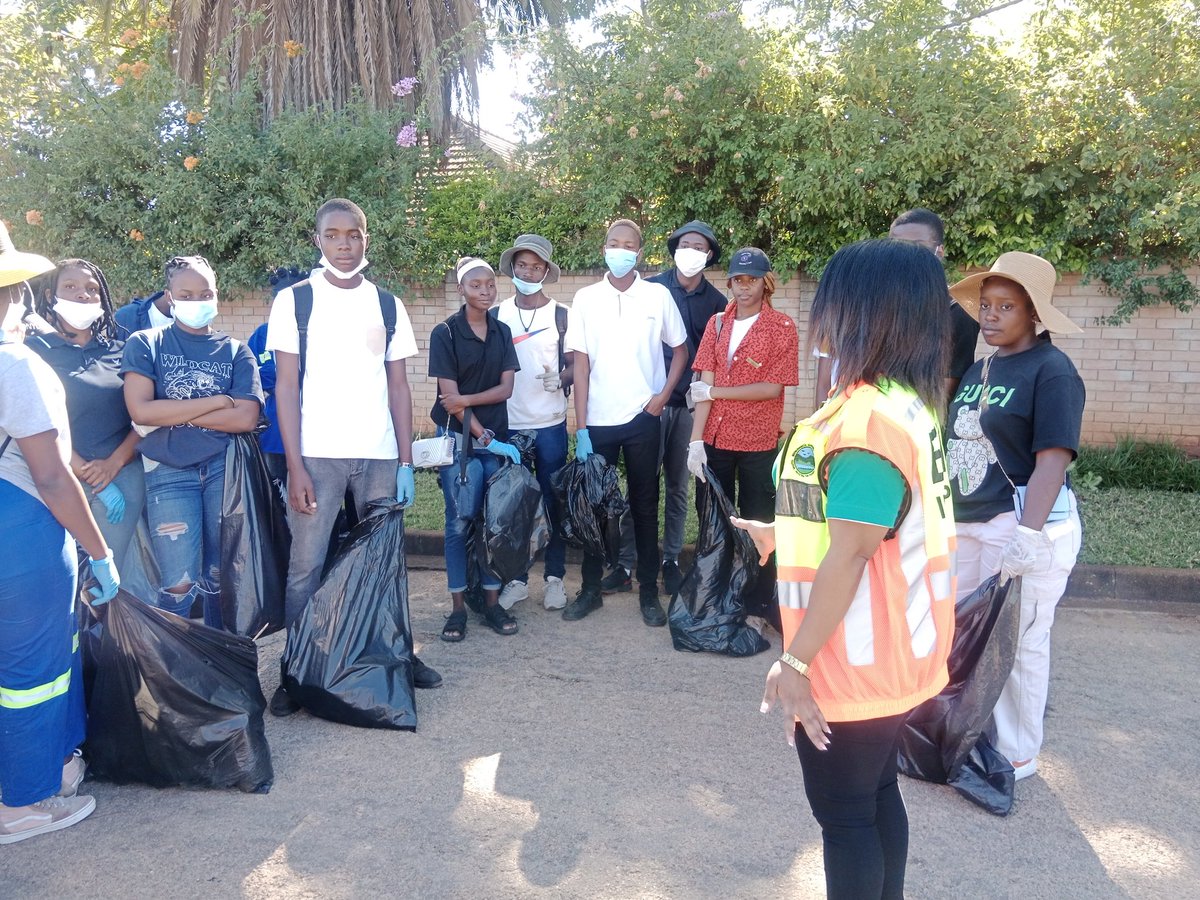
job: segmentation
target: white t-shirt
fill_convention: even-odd
[[[565,422],[567,410],[567,400],[564,391],[547,392],[538,376],[546,371],[559,371],[559,338],[556,320],[556,310],[560,305],[552,299],[537,310],[523,310],[517,307],[515,295],[503,301],[497,309],[499,320],[509,326],[520,367],[515,374],[513,392],[507,403],[510,430],[541,429]]]
[[[602,280],[577,291],[570,313],[565,344],[566,350],[587,353],[590,365],[587,426],[615,426],[632,421],[650,399],[665,387],[666,375],[662,343],[675,348],[686,343],[686,330],[678,309],[668,289],[663,285],[645,280],[639,275],[627,291],[617,292],[606,275]]]
[[[731,364],[736,350],[754,323],[758,320],[759,314],[743,319],[734,319],[730,336],[727,364]]]
[[[41,500],[26,462],[16,441],[51,430],[56,430],[56,446],[64,464],[69,466],[71,457],[71,442],[64,387],[60,379],[45,361],[21,344],[4,342],[0,344],[0,445],[12,437],[0,458],[0,478],[12,484],[31,496]]]
[[[309,275],[313,291],[313,306],[308,328],[305,380],[302,386],[301,451],[303,456],[342,459],[396,459],[399,453],[389,407],[384,352],[386,333],[376,286],[364,279],[356,289],[335,288],[318,268]],[[296,322],[293,288],[286,288],[275,297],[269,317],[267,350],[299,354],[299,339]],[[396,328],[386,355],[387,362],[416,356],[417,348],[409,317],[398,298]]]

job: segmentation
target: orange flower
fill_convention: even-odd
[[[34,226],[41,226],[45,223],[42,211],[30,209],[26,212],[25,217],[27,224]]]
[[[140,41],[142,36],[140,31],[134,28],[127,28],[121,35],[119,39],[119,43],[128,47],[136,44]]]
[[[124,77],[117,75],[113,79],[114,83],[119,87],[121,87],[124,85],[125,81]]]
[[[202,112],[198,111],[189,111],[186,115],[186,121],[188,125],[197,125],[202,122],[204,117]]]
[[[144,241],[145,237],[144,233],[137,229],[131,229],[129,233],[129,237],[135,242],[139,242]]]
[[[136,79],[140,79],[151,69],[150,65],[144,61],[139,60],[131,66],[129,70],[131,75]]]
[[[303,53],[305,49],[303,44],[294,40],[285,40],[283,44],[286,54],[288,58],[293,58],[297,57]]]
[[[196,156],[188,156],[183,160],[183,165],[186,170],[191,171],[197,167],[200,161]]]

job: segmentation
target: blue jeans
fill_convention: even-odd
[[[546,513],[551,531],[551,537],[545,551],[544,562],[544,576],[563,578],[565,574],[566,545],[558,533],[559,511],[557,499],[551,484],[551,477],[565,465],[567,456],[567,430],[565,421],[560,424],[540,429],[531,429],[527,432],[535,435],[534,453],[535,457],[533,470],[541,488]],[[518,580],[528,582],[528,573]]]
[[[219,601],[220,571],[220,527],[224,486],[225,454],[221,453],[195,467],[177,468],[161,464],[146,473],[146,507],[152,547],[160,572],[159,608],[186,617],[198,595],[203,599],[205,625],[222,628]],[[182,594],[170,592],[167,587],[190,585],[189,590]]]
[[[482,528],[475,527],[481,516],[470,519],[462,519],[458,515],[453,494],[453,483],[459,472],[459,459],[461,436],[456,435],[457,443],[455,457],[455,462],[439,469],[439,478],[445,500],[445,553],[448,588],[451,593],[464,592],[468,586],[467,543],[472,534],[482,534]],[[482,509],[482,500],[486,481],[497,471],[500,465],[500,457],[476,447],[473,453],[483,467],[483,477],[476,486],[476,506]],[[483,548],[477,545],[475,549],[480,565],[482,587],[486,590],[498,590],[501,586],[499,579],[486,567],[486,554]],[[444,433],[439,427],[439,434]]]
[[[94,518],[106,543],[113,552],[119,573],[124,574],[131,564],[132,555],[129,550],[141,518],[145,502],[145,479],[142,458],[136,458],[120,470],[112,481],[121,491],[126,501],[125,513],[120,523],[114,524],[108,522],[106,508],[86,483],[81,483]]]
[[[76,544],[42,502],[4,480],[0,482],[0,559],[0,787],[5,805],[14,807],[32,804],[57,794],[61,783],[63,759],[83,742],[86,723],[75,612]]]

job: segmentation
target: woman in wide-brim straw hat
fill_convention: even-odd
[[[952,295],[980,324],[981,334],[993,352],[966,372],[950,405],[947,432],[947,460],[958,526],[958,598],[965,597],[990,575],[1022,576],[1020,638],[1014,666],[995,709],[997,749],[1012,762],[1018,779],[1034,774],[1041,745],[1049,669],[1050,627],[1080,546],[1081,529],[1076,500],[1065,472],[1078,451],[1086,390],[1070,358],[1051,342],[1051,333],[1071,334],[1082,330],[1052,304],[1056,273],[1050,262],[1030,253],[1011,252],[1001,255],[989,271],[970,275],[949,289]]]
[[[26,280],[55,268],[47,258],[17,251],[0,222],[0,432],[0,793],[0,844],[12,843],[75,824],[95,809],[94,798],[76,795],[85,770],[75,750],[84,740],[85,721],[74,610],[76,582],[76,539],[90,555],[97,602],[115,597],[119,580],[109,549],[89,509],[81,487],[70,470],[71,442],[63,387],[51,368],[21,343],[20,312],[29,290]]]

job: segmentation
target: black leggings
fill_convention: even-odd
[[[831,734],[829,750],[817,751],[800,725],[796,728],[795,739],[810,807],[822,830],[827,895],[830,900],[901,900],[903,893],[908,843],[908,818],[897,782],[896,741],[907,713],[898,716],[853,722],[830,723]]]

